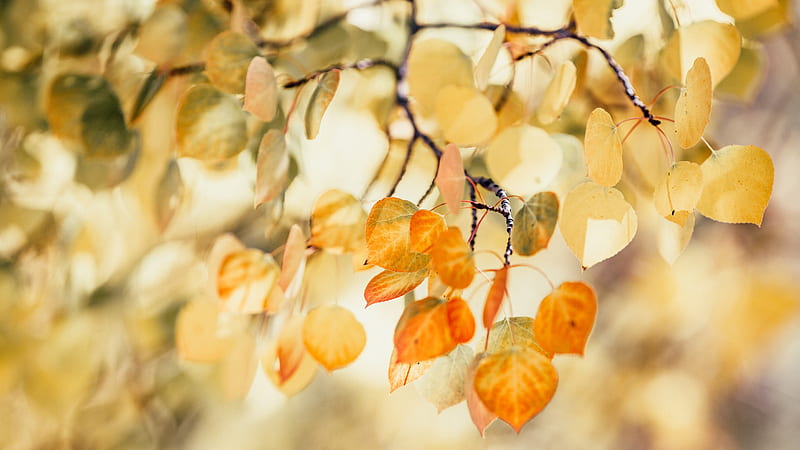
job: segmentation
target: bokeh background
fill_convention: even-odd
[[[227,400],[218,387],[219,367],[180,361],[174,348],[174,325],[180,306],[205,294],[205,259],[214,237],[231,230],[247,244],[272,252],[279,247],[290,223],[305,223],[315,197],[333,186],[363,196],[365,208],[381,197],[380,189],[363,192],[390,146],[373,116],[390,78],[347,72],[317,140],[303,140],[300,120],[292,122],[288,136],[300,174],[291,183],[283,204],[252,209],[253,175],[252,149],[227,166],[210,167],[191,160],[179,159],[180,189],[170,185],[175,103],[193,78],[168,81],[136,124],[142,140],[137,158],[94,167],[46,130],[44,90],[54,74],[67,70],[105,72],[127,110],[152,66],[136,55],[137,41],[120,39],[130,55],[107,61],[102,55],[128,25],[146,19],[157,5],[153,0],[0,0],[0,387],[0,449],[88,448],[295,449],[352,448],[755,449],[794,449],[800,440],[800,207],[800,94],[800,35],[796,0],[788,2],[787,24],[747,40],[760,58],[747,89],[717,96],[708,135],[713,145],[752,144],[768,150],[775,164],[775,186],[762,226],[719,224],[698,216],[694,237],[683,254],[670,266],[660,254],[658,222],[637,204],[641,229],[629,249],[584,273],[557,233],[547,252],[522,260],[542,268],[554,282],[579,279],[591,282],[600,297],[598,318],[584,357],[557,357],[560,385],[552,403],[517,435],[505,423],[493,423],[481,439],[462,403],[440,413],[424,399],[423,389],[411,384],[390,394],[386,376],[394,325],[403,307],[400,300],[363,309],[362,289],[374,272],[352,272],[351,257],[327,255],[308,268],[307,295],[319,299],[332,298],[354,311],[367,330],[368,346],[355,364],[331,374],[320,370],[306,389],[288,399],[259,371],[246,397],[240,400]],[[201,60],[203,44],[226,25],[225,2],[189,0],[171,3],[185,11],[189,39],[177,65]],[[649,34],[660,21],[654,1],[629,1],[613,18],[618,34],[610,49],[637,33]],[[532,315],[548,286],[533,271],[511,274],[514,315]],[[360,10],[347,17],[358,32],[396,33],[400,30],[392,13]],[[481,1],[429,2],[424,14],[449,20],[477,20]],[[519,1],[522,18],[546,27],[565,18],[560,2]],[[400,187],[401,195],[416,199],[428,186],[431,158],[420,153]],[[674,0],[670,13],[682,20],[727,19],[707,0]],[[358,3],[305,1],[274,3],[321,14]],[[447,35],[478,57],[488,37],[457,32]],[[503,240],[502,225],[489,219],[478,241],[487,247]],[[398,54],[403,44],[388,38],[382,46],[358,50]],[[662,157],[657,142],[625,149]],[[624,181],[626,195],[644,199],[633,180]],[[267,29],[305,27],[265,18]],[[308,46],[337,45],[330,37]],[[348,47],[327,53],[349,58]],[[468,294],[479,304],[483,287]],[[582,135],[566,126],[553,131]]]

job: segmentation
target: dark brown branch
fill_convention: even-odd
[[[301,86],[307,83],[325,73],[337,70],[363,70],[375,67],[385,67],[389,68],[395,73],[399,70],[397,65],[387,60],[364,59],[348,64],[334,64],[323,69],[312,72],[300,79],[288,82],[281,86],[285,88],[293,88]]]

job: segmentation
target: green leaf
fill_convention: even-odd
[[[547,247],[554,232],[558,217],[559,207],[559,202],[555,193],[549,191],[537,193],[528,200],[517,213],[514,218],[514,227],[512,233],[512,243],[515,253],[524,256],[530,256]]]

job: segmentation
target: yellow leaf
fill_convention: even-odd
[[[575,65],[570,61],[566,61],[560,65],[556,74],[547,87],[543,95],[542,100],[537,112],[538,121],[546,125],[551,123],[557,119],[567,105],[574,90],[576,85],[577,78]]]
[[[722,12],[729,15],[738,21],[749,19],[770,9],[778,5],[778,0],[716,0],[717,5]]]
[[[559,207],[559,201],[554,192],[539,192],[525,202],[514,217],[514,227],[512,231],[512,244],[515,253],[522,256],[530,256],[547,247],[554,232],[558,217]]]
[[[449,85],[437,93],[436,108],[436,116],[446,140],[462,146],[476,146],[491,138],[497,128],[497,118],[492,104],[481,92],[472,87],[464,87]]]
[[[680,161],[667,171],[666,175],[656,187],[654,194],[654,204],[656,209],[661,216],[682,226],[689,213],[693,212],[703,190],[703,175],[701,167],[696,163],[688,161]]]
[[[175,327],[175,346],[180,358],[188,361],[206,363],[216,362],[222,357],[230,342],[229,338],[218,335],[217,322],[219,311],[218,307],[214,302],[199,300],[194,300],[184,305],[178,314]]]
[[[772,192],[774,173],[774,168],[770,155],[760,147],[752,146],[729,145],[715,152],[701,165],[703,176],[703,191],[696,208],[700,213],[716,221],[731,223],[752,223],[760,226]]]
[[[243,399],[247,394],[253,382],[258,365],[258,360],[256,356],[255,340],[254,337],[244,332],[238,332],[234,336],[230,347],[221,364],[219,376],[223,396],[228,399]]]
[[[737,27],[745,37],[756,37],[780,30],[793,22],[794,3],[789,0],[777,0],[776,5],[746,20],[737,20]],[[758,0],[759,2],[764,0]]]
[[[427,372],[436,360],[432,359],[410,363],[402,363],[397,360],[397,350],[394,348],[390,360],[388,371],[388,376],[390,387],[390,392],[394,392],[395,390],[408,384],[418,379]]]
[[[591,182],[587,182],[577,186],[566,195],[559,227],[568,246],[580,261],[583,267],[587,268],[618,253],[633,239],[637,229],[637,216],[630,204],[626,202],[621,192],[613,188],[608,188]]]
[[[311,234],[310,245],[316,246],[335,253],[353,253],[364,246],[364,230],[366,215],[359,201],[349,193],[334,189],[325,192],[316,200],[311,216]]]
[[[470,364],[473,359],[473,351],[468,345],[459,345],[449,353],[436,359],[428,371],[416,382],[417,391],[440,412],[465,400],[465,391],[467,374]]]
[[[292,396],[307,387],[313,379],[317,371],[318,364],[310,354],[304,350],[300,363],[297,368],[287,380],[281,381],[279,373],[279,366],[276,368],[277,356],[277,342],[273,342],[267,344],[266,348],[261,358],[262,369],[267,377],[282,393],[288,397]]]
[[[280,383],[284,383],[294,375],[299,367],[306,352],[303,340],[303,332],[304,316],[298,315],[294,315],[287,320],[283,325],[277,339],[277,355],[279,367],[278,372]]]
[[[709,68],[704,58],[700,57],[696,59],[686,76],[685,86],[676,102],[674,115],[675,129],[679,143],[682,148],[689,148],[695,145],[701,138],[709,122],[711,111],[712,96],[711,75]]]
[[[408,83],[410,96],[415,99],[420,108],[423,115],[430,115],[434,113],[436,108],[437,94],[445,87],[451,85],[462,87],[473,87],[473,70],[471,60],[455,45],[447,41],[436,39],[427,39],[425,40],[414,40],[408,59]]]
[[[218,272],[210,275],[217,277],[217,294],[225,309],[229,311],[244,313],[260,313],[266,310],[276,310],[278,305],[269,305],[271,291],[277,287],[277,280],[280,273],[280,269],[271,256],[256,249],[245,249],[230,254],[223,259]]]
[[[502,24],[494,30],[491,41],[478,61],[475,68],[475,82],[478,89],[482,92],[487,88],[492,69],[505,39],[506,29]]]
[[[622,2],[618,0],[573,0],[573,8],[575,19],[579,29],[584,34],[599,39],[611,39],[615,36],[610,19],[614,9],[620,7]]]
[[[525,196],[531,195],[547,187],[557,175],[562,162],[562,153],[561,149],[545,130],[525,124],[508,127],[492,139],[486,151],[485,157],[488,170],[492,177],[512,193]]]
[[[259,54],[258,48],[246,35],[230,31],[224,31],[215,37],[207,46],[205,56],[205,72],[212,84],[220,90],[230,94],[240,94],[244,92],[246,76],[251,60]]]
[[[693,23],[680,28],[672,35],[662,51],[662,61],[671,75],[677,79],[685,79],[686,74],[697,58],[702,57],[707,61],[711,74],[712,88],[718,84],[734,67],[739,57],[741,46],[741,36],[735,25],[707,20]]]
[[[410,245],[412,251],[420,253],[429,253],[434,245],[438,240],[441,233],[447,230],[447,224],[442,216],[430,210],[419,210],[412,215],[410,223]]]
[[[450,332],[446,301],[435,297],[430,297],[407,304],[396,326],[394,336],[394,345],[397,352],[397,361],[403,363],[413,363],[430,359],[446,354],[457,345]]]
[[[564,282],[555,289],[541,301],[534,323],[536,341],[548,354],[559,354],[570,353],[583,355],[585,346],[594,324],[597,310],[597,298],[592,288],[584,283],[580,282]]]
[[[349,365],[360,355],[366,343],[366,336],[364,328],[350,311],[337,305],[328,304],[314,308],[307,315],[303,325],[303,341],[308,352],[325,368],[330,371]]]
[[[480,361],[475,374],[475,390],[482,403],[492,412],[512,426],[518,433],[524,425],[544,408],[554,395],[558,382],[558,375],[549,358],[536,351],[526,347],[513,346],[509,349],[488,355]]]
[[[232,157],[242,151],[247,143],[247,133],[245,119],[238,101],[207,84],[200,84],[192,87],[185,93],[180,102],[176,120],[176,134],[179,156],[211,161],[218,161]]]
[[[157,65],[165,65],[174,64],[186,44],[187,32],[187,15],[179,5],[160,3],[153,12],[141,25],[138,30],[136,47],[133,51],[138,55],[153,62]]]
[[[461,234],[460,230],[455,227],[451,227],[439,235],[438,239],[431,250],[431,266],[445,284],[456,289],[467,289],[474,278],[475,266],[472,252]]]
[[[315,139],[319,131],[323,117],[333,99],[339,84],[340,78],[340,70],[332,70],[322,75],[310,99],[305,115],[305,126],[307,139]]]
[[[450,143],[446,145],[439,162],[439,166],[435,180],[437,186],[444,199],[450,213],[457,214],[460,208],[464,189],[464,184],[465,180],[463,163],[460,151],[455,144]]]
[[[601,108],[596,108],[590,115],[586,126],[584,142],[584,150],[588,176],[597,183],[604,186],[613,186],[618,183],[622,175],[623,170],[622,147],[617,127],[609,113]]]
[[[271,129],[263,136],[259,146],[256,164],[256,178],[254,200],[255,207],[272,200],[278,196],[284,189],[288,178],[289,158],[283,133],[275,129]]]
[[[717,86],[715,92],[722,96],[732,96],[735,100],[746,103],[752,103],[764,77],[765,57],[762,46],[756,42],[750,41],[743,45],[740,55],[735,67],[732,70]]]
[[[692,236],[695,224],[695,214],[692,212],[686,214],[682,224],[674,220],[661,220],[658,227],[657,244],[659,253],[667,263],[673,264],[682,253],[688,244]]]
[[[269,63],[264,57],[258,56],[252,59],[246,73],[244,101],[243,110],[248,111],[260,120],[264,122],[269,122],[273,120],[275,116],[278,104],[277,83],[272,66]]]
[[[428,266],[430,259],[428,255],[411,251],[410,246],[410,226],[411,218],[417,211],[416,206],[410,202],[398,198],[390,197],[377,202],[370,211],[366,224],[366,239],[368,251],[368,263],[377,265],[386,269],[399,272],[416,272]]]
[[[364,297],[366,301],[366,306],[381,302],[387,301],[402,296],[411,291],[424,281],[430,271],[426,268],[416,272],[396,272],[385,270],[371,279],[367,285],[364,292]]]

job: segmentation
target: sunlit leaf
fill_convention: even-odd
[[[547,352],[551,354],[557,354],[570,353],[583,355],[585,346],[594,324],[597,310],[597,299],[593,289],[585,283],[579,282],[564,282],[556,288],[541,301],[534,323],[534,330],[537,343]]]
[[[548,358],[535,350],[515,345],[509,349],[488,355],[479,362],[475,375],[475,390],[480,400],[489,410],[508,423],[519,433],[522,426],[543,409],[554,395],[558,382],[557,372]]]
[[[438,239],[442,232],[447,231],[447,224],[442,216],[430,210],[418,210],[412,215],[410,223],[410,246],[412,251],[420,253],[429,253],[435,243]]]
[[[485,328],[489,328],[493,324],[498,312],[507,293],[508,273],[509,267],[505,266],[495,272],[495,276],[490,287],[485,304],[483,312],[483,324]]]
[[[278,286],[283,290],[287,297],[294,297],[299,289],[300,283],[304,270],[306,258],[306,239],[299,225],[293,224],[290,229],[284,249],[281,265],[281,271],[278,282]]]
[[[351,253],[363,247],[366,215],[359,201],[350,194],[339,190],[329,190],[322,194],[317,200],[314,205],[311,217],[311,238],[309,244],[318,247],[337,253]]]
[[[271,256],[256,249],[245,249],[230,254],[222,260],[219,272],[209,275],[217,277],[217,294],[225,309],[229,311],[244,313],[260,313],[266,310],[276,310],[278,305],[270,304],[273,289],[278,289],[277,282],[280,272],[278,265]]]
[[[654,194],[654,205],[661,216],[682,226],[689,214],[693,211],[699,200],[703,189],[703,173],[701,168],[698,164],[687,161],[681,161],[668,170],[664,178],[656,186]]]
[[[556,120],[567,105],[576,85],[577,78],[575,65],[570,61],[566,61],[559,66],[554,78],[550,82],[544,93],[539,107],[537,113],[538,120],[543,124],[549,124]]]
[[[618,8],[623,5],[621,0],[573,0],[573,8],[575,20],[579,29],[583,34],[600,39],[611,39],[615,36],[610,19],[614,9]]]
[[[448,299],[447,306],[447,312],[450,331],[454,341],[458,343],[464,343],[468,342],[473,338],[475,331],[475,319],[469,306],[462,298],[456,297]]]
[[[701,165],[703,176],[703,190],[696,209],[705,216],[720,222],[737,223],[752,223],[760,226],[772,192],[774,172],[771,156],[761,148],[753,146],[730,145],[716,151]]]
[[[340,78],[340,70],[332,70],[323,74],[311,96],[305,115],[305,127],[307,139],[315,139],[319,131],[323,117],[333,99],[339,84]]]
[[[492,69],[497,58],[499,52],[503,45],[505,39],[506,29],[502,24],[494,30],[492,39],[476,64],[474,74],[476,87],[483,92],[487,88]]]
[[[762,46],[752,41],[749,41],[742,47],[740,55],[735,67],[716,87],[715,92],[722,96],[731,96],[735,99],[744,102],[752,102],[759,89],[761,82],[764,77],[765,57]]]
[[[465,394],[467,406],[472,421],[478,429],[482,437],[484,437],[486,428],[497,419],[497,415],[489,410],[480,399],[475,389],[475,373],[479,364],[488,355],[485,353],[478,353],[468,368],[465,383]]]
[[[522,256],[530,256],[547,247],[557,224],[559,209],[559,202],[555,193],[547,191],[538,193],[526,201],[514,216],[514,227],[512,231],[512,244],[515,253]]]
[[[465,383],[469,366],[473,359],[473,351],[468,345],[458,345],[449,353],[436,359],[428,371],[417,381],[416,386],[421,395],[429,402],[435,406],[439,412],[457,404],[465,399]]]
[[[389,270],[401,272],[416,272],[428,266],[430,259],[428,255],[412,251],[410,245],[410,224],[413,214],[417,212],[417,207],[412,203],[398,198],[390,197],[381,200],[374,205],[367,218],[366,225],[366,239],[368,250],[368,262]]]
[[[216,362],[221,359],[230,342],[229,338],[219,335],[217,324],[219,309],[216,303],[203,300],[194,300],[184,305],[178,315],[175,327],[175,346],[180,358],[189,361],[204,363]]]
[[[716,0],[717,5],[721,11],[737,20],[744,20],[749,19],[770,9],[778,5],[778,0]]]
[[[367,285],[364,292],[364,296],[367,306],[386,301],[402,296],[411,291],[423,282],[430,272],[426,268],[416,272],[396,272],[385,270],[371,279]]]
[[[707,20],[692,23],[682,27],[672,34],[662,52],[662,60],[666,68],[673,77],[680,80],[684,79],[687,73],[697,58],[701,57],[705,59],[711,72],[712,88],[718,84],[734,67],[739,57],[741,46],[741,36],[735,25]]]
[[[388,377],[390,388],[390,392],[394,392],[395,390],[408,384],[418,379],[427,372],[436,360],[432,359],[410,363],[402,363],[397,361],[397,350],[393,349],[392,354],[390,358],[388,372]]]
[[[247,394],[253,382],[258,366],[258,361],[256,354],[255,340],[253,336],[244,332],[240,332],[235,334],[232,340],[231,345],[221,363],[220,372],[220,382],[223,396],[228,399],[234,399],[239,400],[244,398]]]
[[[638,223],[636,214],[631,206],[624,198],[621,192],[613,188],[608,188],[591,182],[587,182],[577,186],[568,193],[564,201],[559,228],[568,246],[580,261],[583,267],[587,268],[618,253],[632,240],[636,232]]]
[[[305,317],[300,315],[294,315],[287,320],[283,325],[277,339],[277,355],[279,366],[278,372],[280,383],[284,383],[295,374],[302,361],[306,351],[303,340],[303,326]]]
[[[457,214],[460,208],[464,189],[465,180],[463,163],[460,151],[455,144],[450,143],[446,145],[439,162],[439,166],[435,180],[437,186],[444,199],[450,213]],[[414,226],[412,218],[412,234]],[[412,249],[414,240],[412,236]],[[419,250],[415,249],[415,251],[425,251]]]
[[[450,332],[446,301],[439,298],[430,297],[407,304],[396,326],[394,336],[394,344],[397,351],[397,362],[410,363],[431,359],[445,354],[455,348],[456,344]]]
[[[231,157],[242,151],[247,143],[247,133],[245,119],[238,102],[230,96],[225,94],[208,84],[200,84],[192,87],[184,95],[179,104],[176,122],[176,133],[179,156],[189,157],[202,160],[217,161]]]
[[[534,331],[534,317],[518,316],[503,319],[493,324],[489,332],[489,336],[488,343],[484,343],[484,347],[488,353],[494,353],[510,349],[513,345],[528,347],[537,351],[551,358],[553,354],[548,354],[540,347],[536,341]]]
[[[511,192],[518,195],[528,196],[545,188],[553,181],[559,170],[562,160],[562,152],[557,143],[543,129],[523,124],[508,127],[492,139],[486,151],[485,157],[488,170],[493,178]]]
[[[710,120],[712,96],[711,74],[705,59],[701,57],[696,59],[691,69],[687,72],[685,86],[676,102],[674,115],[675,127],[679,145],[683,148],[689,148],[693,146],[700,140]]]
[[[497,128],[497,119],[493,105],[481,92],[474,88],[449,85],[437,93],[436,106],[436,116],[445,139],[453,143],[463,146],[476,146],[491,138]]]
[[[455,227],[451,227],[440,234],[430,253],[431,257],[431,266],[445,284],[457,289],[466,289],[471,283],[474,277],[475,265],[472,252],[461,234],[460,230]]]
[[[613,186],[618,183],[622,175],[623,170],[622,147],[617,127],[609,113],[601,108],[596,108],[590,115],[587,122],[584,141],[584,150],[588,176],[597,183],[604,186]]]
[[[360,355],[366,343],[366,334],[363,326],[350,311],[337,305],[326,304],[312,309],[307,315],[303,325],[303,341],[308,352],[325,368],[330,371],[349,365]]]
[[[138,55],[153,62],[158,65],[173,64],[185,45],[188,32],[187,15],[178,4],[162,3],[157,6],[153,12],[141,25],[138,31],[136,47],[133,51]]]
[[[245,90],[245,80],[251,60],[259,54],[258,48],[246,35],[230,31],[224,31],[217,36],[208,44],[205,54],[205,72],[212,84],[220,90],[230,94],[242,94]]]
[[[277,361],[277,342],[273,342],[268,344],[261,358],[261,365],[263,370],[267,377],[282,393],[288,397],[292,396],[301,391],[310,384],[317,372],[318,364],[308,352],[304,350],[300,363],[290,378],[282,382],[279,373],[279,364],[276,365]]]
[[[658,227],[657,244],[659,253],[667,263],[673,264],[683,252],[691,239],[695,224],[695,214],[692,212],[686,214],[682,224],[677,223],[673,220],[661,220]]]
[[[408,59],[408,79],[409,95],[415,99],[422,109],[422,115],[432,115],[436,109],[437,95],[444,87],[451,85],[462,87],[473,87],[473,73],[472,62],[457,46],[447,41],[436,39],[427,39],[423,40],[414,40]]]
[[[259,146],[256,163],[256,178],[254,198],[254,206],[257,207],[274,199],[284,190],[287,181],[289,165],[289,156],[286,148],[285,137],[280,130],[272,129],[263,136]]]
[[[256,56],[250,63],[246,75],[243,110],[248,111],[260,120],[264,122],[271,122],[275,116],[278,104],[277,91],[277,82],[272,67],[264,57]]]

